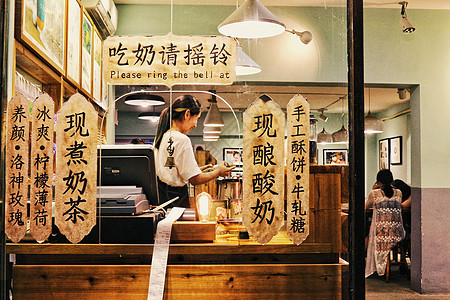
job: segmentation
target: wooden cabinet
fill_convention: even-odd
[[[348,284],[348,264],[338,258],[341,251],[341,231],[340,206],[342,194],[341,188],[342,174],[339,166],[311,166],[310,209],[312,219],[309,238],[299,246],[293,245],[284,229],[265,245],[261,245],[251,239],[239,239],[235,234],[217,235],[215,242],[210,243],[170,244],[164,299],[215,299],[221,297],[229,299],[346,299]],[[20,299],[48,299],[51,295],[56,298],[79,299],[146,299],[147,295],[153,245],[101,245],[42,244],[20,244],[7,244],[7,253],[16,254],[16,263],[13,268],[14,296]]]

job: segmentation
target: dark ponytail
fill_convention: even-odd
[[[172,107],[172,120],[182,121],[186,111],[189,109],[190,110],[190,114],[194,116],[199,114],[201,110],[201,105],[197,99],[190,95],[184,95],[179,97],[173,102]],[[163,135],[171,128],[169,108],[165,108],[161,113],[155,138],[154,147],[157,149],[159,149]]]
[[[388,169],[381,169],[377,174],[377,181],[381,183],[382,185],[381,189],[387,197],[391,198],[393,195],[393,191],[394,193],[392,186],[393,180],[393,176],[390,170]]]

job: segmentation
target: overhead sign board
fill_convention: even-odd
[[[170,33],[168,35],[151,37],[145,36],[110,36],[104,42],[103,52],[104,68],[104,80],[108,83],[118,85],[165,85],[170,87],[174,85],[201,84],[229,85],[235,81],[236,49],[236,43],[233,38],[222,36],[176,36]]]

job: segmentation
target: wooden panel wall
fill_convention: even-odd
[[[212,265],[168,266],[164,299],[304,299],[341,299],[342,277],[342,265],[338,264],[297,264],[293,265]],[[14,282],[14,299],[146,299],[149,279],[150,266],[103,266],[93,265],[71,266],[16,266],[14,268],[14,278],[21,278]]]

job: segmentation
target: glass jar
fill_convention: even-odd
[[[313,114],[310,114],[310,139],[309,143],[310,149],[310,164],[317,164],[318,162],[317,142],[317,120]]]

